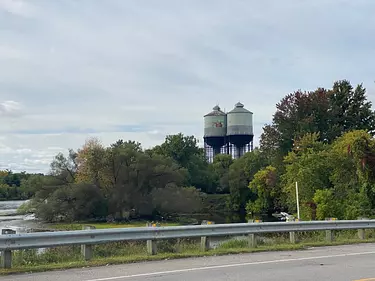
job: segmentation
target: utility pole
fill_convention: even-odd
[[[299,197],[298,186],[298,182],[296,182],[296,193],[297,209],[297,217],[299,221],[300,219],[300,214],[299,201]]]

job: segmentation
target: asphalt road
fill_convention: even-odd
[[[217,257],[195,258],[179,260],[172,260],[92,268],[88,268],[32,274],[14,275],[0,278],[4,281],[34,281],[79,281],[134,281],[147,280],[170,281],[183,281],[188,280],[211,281],[229,280],[280,281],[302,280],[307,281],[332,281],[375,280],[375,244],[363,244],[359,245],[338,246],[319,248],[313,248],[303,251],[273,252],[234,255]]]

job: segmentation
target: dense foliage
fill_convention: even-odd
[[[15,173],[9,170],[0,170],[0,200],[12,200],[27,199],[34,195],[34,190],[32,186],[27,182],[32,182],[33,178],[43,177],[43,174],[29,174],[25,172]]]
[[[375,209],[375,141],[372,137],[374,133],[375,115],[362,84],[354,88],[348,81],[337,81],[330,90],[321,88],[311,92],[298,91],[286,96],[277,105],[272,124],[264,126],[259,148],[234,161],[229,155],[217,155],[211,164],[206,162],[203,149],[199,147],[196,137],[180,134],[167,136],[163,144],[148,150],[143,150],[140,143],[120,140],[106,147],[97,139],[90,139],[77,151],[70,150],[68,155],[58,154],[51,163],[51,174],[45,177],[36,175],[25,178],[23,183],[34,196],[31,202],[37,216],[47,221],[99,219],[124,220],[143,217],[156,218],[215,211],[214,204],[222,211],[257,215],[262,214],[270,215],[275,212],[283,211],[296,214],[295,183],[298,181],[302,219],[324,219],[329,216],[341,219],[354,219],[360,216],[373,216]]]

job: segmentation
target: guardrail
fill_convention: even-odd
[[[10,268],[12,263],[12,251],[17,250],[40,248],[47,248],[72,245],[82,245],[82,254],[86,260],[90,260],[93,256],[92,245],[112,242],[123,241],[146,240],[148,253],[153,255],[157,253],[156,244],[157,240],[177,238],[186,238],[201,237],[201,250],[206,251],[209,247],[209,237],[222,236],[249,235],[249,247],[256,247],[256,235],[263,233],[290,232],[290,243],[296,243],[295,232],[318,231],[326,231],[326,238],[328,242],[333,240],[333,230],[350,230],[357,229],[359,238],[364,240],[364,229],[375,229],[375,220],[365,220],[344,220],[289,222],[275,222],[271,223],[267,222],[243,223],[229,224],[212,224],[192,226],[156,227],[143,227],[112,229],[106,229],[94,230],[89,227],[85,230],[73,231],[46,232],[19,234],[8,234],[0,235],[0,249],[2,252],[1,267],[6,268]]]

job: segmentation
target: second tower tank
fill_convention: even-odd
[[[240,157],[244,153],[246,145],[247,145],[253,141],[254,134],[253,131],[253,113],[246,109],[242,103],[238,102],[233,110],[227,113],[227,136],[229,143],[233,144],[236,148],[237,152],[237,157]]]

